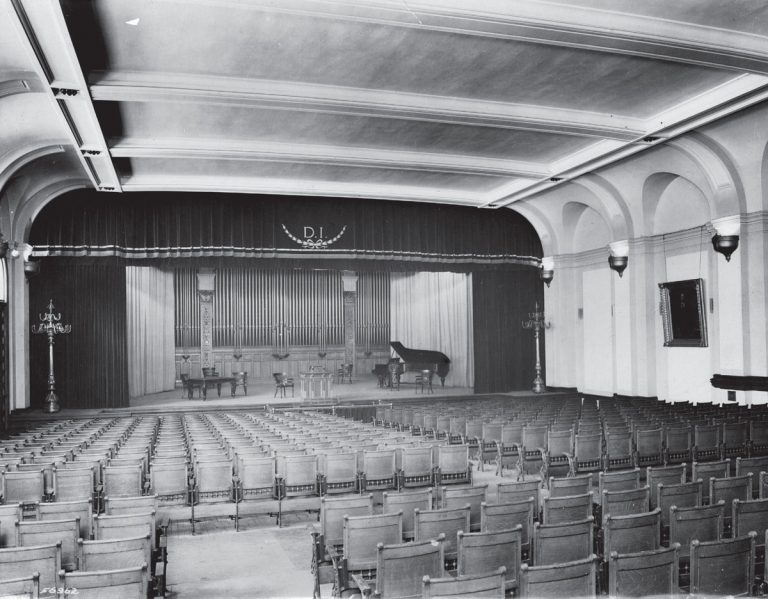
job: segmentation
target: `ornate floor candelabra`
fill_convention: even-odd
[[[535,311],[528,314],[529,320],[522,321],[522,327],[526,329],[533,329],[535,341],[536,357],[535,367],[536,375],[534,380],[532,389],[534,393],[541,393],[547,390],[541,375],[540,344],[540,330],[549,328],[550,324],[544,320],[544,313],[539,310],[538,302],[535,303]]]
[[[61,318],[61,314],[54,314],[54,305],[51,298],[48,307],[48,313],[38,315],[42,323],[38,325],[31,325],[32,333],[37,334],[44,334],[48,335],[49,355],[48,392],[46,396],[46,404],[43,410],[48,413],[54,413],[60,410],[59,400],[55,391],[54,362],[54,354],[53,352],[55,336],[61,334],[67,334],[71,332],[71,325],[62,325],[60,322]]]

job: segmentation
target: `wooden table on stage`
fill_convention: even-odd
[[[332,394],[334,374],[329,372],[304,372],[300,374],[300,387],[302,399],[329,399]]]
[[[192,399],[194,389],[196,388],[200,389],[204,400],[207,398],[207,387],[216,385],[218,395],[220,398],[222,384],[229,383],[231,386],[231,394],[234,398],[236,389],[236,377],[216,376],[211,377],[205,377],[191,378],[187,379],[186,384],[188,392],[188,399]]]

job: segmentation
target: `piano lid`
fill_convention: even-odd
[[[430,350],[406,348],[400,341],[391,341],[390,344],[395,353],[406,363],[412,362],[442,364],[450,364],[450,359],[444,353],[434,350]]]

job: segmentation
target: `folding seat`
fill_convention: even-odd
[[[684,483],[686,478],[686,464],[679,464],[674,466],[658,467],[648,467],[646,471],[646,482],[650,489],[651,495],[651,509],[657,507],[657,490],[658,484],[673,485]]]
[[[491,573],[486,572],[470,575],[460,575],[456,577],[451,576],[433,579],[428,576],[423,577],[422,599],[426,599],[450,597],[481,597],[503,599],[505,595],[506,581],[506,568],[502,567]]]
[[[672,506],[670,510],[670,524],[669,543],[680,543],[680,559],[687,562],[690,552],[691,542],[695,539],[702,542],[721,540],[724,536],[724,517],[726,509],[724,502],[713,505],[683,508]]]
[[[741,537],[747,535],[750,531],[754,531],[758,534],[755,540],[758,557],[758,561],[762,561],[765,555],[765,548],[764,541],[768,527],[768,499],[761,499],[745,501],[736,499],[732,502],[731,509],[732,522],[731,537]],[[728,510],[727,504],[725,509]]]
[[[724,458],[746,458],[748,455],[748,422],[725,422],[722,427],[722,454]]]
[[[319,474],[320,476],[321,494],[352,493],[357,492],[358,482],[357,455],[355,452],[347,452],[335,454],[330,454],[326,452],[319,453]]]
[[[503,476],[504,469],[514,465],[516,468],[519,464],[519,450],[522,445],[523,427],[521,424],[514,424],[506,423],[502,425],[501,436],[501,442],[498,447],[498,453],[496,458],[497,470],[497,476]]]
[[[611,552],[620,554],[654,550],[659,549],[661,540],[660,536],[661,514],[658,508],[650,512],[619,516],[607,515],[603,522],[603,555],[606,562]]]
[[[0,504],[0,548],[14,547],[17,543],[16,532],[16,523],[23,520],[23,508],[21,504],[17,503]]]
[[[520,526],[521,542],[524,557],[529,555],[531,537],[533,532],[534,514],[534,499],[528,499],[509,503],[493,504],[481,503],[481,532],[491,532],[514,529]]]
[[[0,578],[0,597],[11,599],[38,599],[40,591],[40,575],[37,571],[29,575],[16,578],[8,578],[3,572],[3,578]]]
[[[574,448],[574,436],[573,429],[557,431],[548,430],[547,434],[547,439],[546,452],[543,457],[543,464],[542,479],[545,480],[551,476],[561,476],[571,473]]]
[[[115,497],[117,498],[106,497],[104,502],[105,514],[110,515],[135,514],[139,513],[156,512],[158,507],[158,497],[154,495],[145,495],[136,497]]]
[[[589,433],[579,431],[574,438],[574,451],[571,474],[577,476],[583,473],[597,472],[603,470],[603,461],[602,446],[603,438],[601,432]]]
[[[547,438],[548,428],[545,426],[526,425],[523,429],[523,433],[522,444],[519,449],[518,480],[524,480],[526,475],[531,474],[539,474],[541,477],[541,472],[544,462],[544,456],[547,451]]]
[[[66,570],[74,570],[78,568],[77,549],[77,541],[79,537],[80,525],[78,518],[57,520],[18,522],[17,527],[18,547],[33,547],[37,546],[61,544],[61,567]]]
[[[145,490],[145,484],[142,466],[137,464],[132,466],[105,466],[103,470],[103,494],[108,496],[115,497],[124,496],[122,497],[138,496],[144,494]]]
[[[626,552],[626,553],[611,552],[609,556],[608,583],[608,593],[610,597],[643,597],[647,596],[675,598],[679,596],[679,544],[673,544],[666,548],[658,548],[654,550]]]
[[[432,447],[404,447],[401,453],[401,468],[398,474],[399,481],[398,488],[428,487],[433,485],[433,468],[432,451]]]
[[[462,434],[462,443],[468,445],[471,459],[478,459],[478,468],[479,470],[482,463],[482,458],[481,454],[482,448],[481,446],[482,442],[483,426],[484,422],[481,420],[467,419],[465,422],[465,429]]]
[[[21,471],[0,472],[0,490],[3,494],[2,499],[3,503],[21,503],[25,511],[33,509],[35,504],[45,499],[45,490],[44,473],[42,468],[33,471],[19,472]]]
[[[532,559],[533,565],[549,565],[584,559],[590,556],[593,550],[593,532],[594,520],[592,516],[580,522],[576,522],[560,524],[542,525],[538,523],[534,524]]]
[[[543,501],[543,523],[547,525],[581,521],[591,516],[593,507],[593,494],[591,492],[580,495],[568,496],[545,497]]]
[[[42,503],[37,507],[38,518],[41,520],[56,520],[78,518],[80,527],[79,532],[79,537],[88,540],[92,537],[92,524],[93,510],[92,499],[78,501],[46,503]]]
[[[701,480],[692,482],[675,485],[669,485],[659,484],[657,487],[657,507],[661,508],[662,518],[662,525],[663,529],[668,528],[670,519],[670,509],[673,505],[679,508],[688,507],[698,507],[702,505],[702,492],[703,482]]]
[[[632,435],[630,432],[617,432],[615,433],[606,433],[605,440],[604,470],[608,471],[616,469],[624,470],[636,466],[633,446]]]
[[[749,425],[749,457],[753,457],[768,456],[768,420],[750,420]]]
[[[470,505],[470,528],[465,530],[465,532],[473,532],[481,530],[481,504],[485,502],[488,484],[470,487],[452,488],[443,487],[441,490],[441,506],[445,509],[464,507],[466,505]]]
[[[559,497],[573,495],[580,495],[586,493],[591,492],[592,488],[592,474],[560,478],[552,477],[549,478],[549,497]]]
[[[152,545],[150,535],[139,536],[139,537],[91,541],[80,539],[78,542],[80,561],[79,571],[95,571],[116,569],[151,563],[152,557]]]
[[[540,514],[540,496],[541,482],[537,480],[529,481],[507,483],[499,483],[497,486],[497,494],[496,503],[507,503],[525,500],[532,498],[534,501],[534,519],[538,521]]]
[[[445,573],[444,566],[443,537],[437,539],[416,543],[389,545],[380,544],[377,548],[375,581],[367,581],[361,578],[357,580],[362,596],[367,597],[375,595],[382,598],[393,597],[418,597],[422,592],[424,577],[442,579]]]
[[[726,506],[730,506],[736,498],[741,501],[746,501],[751,499],[752,489],[752,474],[748,474],[743,476],[727,478],[709,478],[709,484],[710,502],[714,504],[720,501],[724,502]],[[725,514],[725,523],[726,531],[729,532],[731,525],[731,514],[729,509]]]
[[[485,463],[491,462],[497,458],[499,449],[501,446],[501,434],[503,426],[502,422],[495,421],[491,422],[483,422],[478,455],[479,460],[478,469],[482,471]]]
[[[753,474],[752,481],[753,486],[752,491],[752,497],[755,498],[759,497],[760,472],[764,471],[768,471],[768,456],[759,456],[761,457],[736,458],[735,472],[735,476],[742,476],[749,473]]]
[[[709,479],[713,477],[720,478],[725,478],[730,476],[730,459],[725,460],[721,460],[709,462],[694,462],[691,467],[691,479],[695,481],[700,479],[704,481],[703,496],[703,503],[709,504]]]
[[[427,411],[423,413],[423,423],[422,427],[421,434],[426,437],[436,439],[437,437],[437,415],[433,412]]]
[[[440,439],[449,439],[450,434],[450,430],[451,416],[446,416],[436,415],[435,434],[435,438]]]
[[[552,597],[596,597],[597,567],[598,558],[593,553],[586,558],[565,563],[560,563],[532,566],[522,563],[520,573],[520,599]]]
[[[0,579],[11,579],[26,576],[33,572],[38,572],[40,576],[40,584],[45,588],[57,586],[58,574],[62,567],[61,542],[51,544],[26,547],[0,548]]]
[[[472,468],[469,462],[468,445],[437,445],[437,450],[436,467],[434,475],[434,482],[435,486],[443,486],[449,484],[472,484]]]
[[[414,513],[416,509],[424,511],[433,509],[433,494],[432,489],[425,489],[423,490],[393,493],[385,491],[382,495],[382,513],[393,513],[402,512],[403,530],[403,539],[408,540],[413,539],[415,534],[414,527]]]
[[[638,467],[631,470],[608,472],[600,472],[598,475],[598,493],[601,498],[604,491],[611,491],[611,492],[637,489],[640,485],[640,477],[641,471]]]
[[[189,466],[185,456],[183,459],[175,458],[172,462],[162,463],[153,460],[150,464],[148,494],[157,496],[158,503],[168,505],[184,505],[190,502]]]
[[[642,468],[652,466],[660,466],[664,465],[663,439],[663,428],[655,428],[647,430],[639,429],[635,431],[635,451],[637,466]]]
[[[344,516],[368,516],[373,515],[373,496],[371,494],[363,496],[342,497],[334,498],[323,497],[321,500],[320,515],[321,531],[312,533],[315,552],[313,558],[316,565],[330,560],[333,553],[338,555],[343,543],[343,534]]]
[[[414,538],[416,542],[432,539],[437,539],[441,534],[445,534],[444,555],[445,559],[452,562],[457,559],[457,532],[470,530],[470,508],[468,504],[466,507],[423,511],[416,509],[414,513]]]
[[[642,513],[650,511],[650,489],[647,485],[636,489],[621,491],[604,491],[601,498],[601,513],[603,518],[609,515],[616,517],[626,515]]]
[[[507,590],[516,589],[518,582],[517,578],[521,561],[521,538],[522,526],[518,524],[515,528],[506,530],[488,531],[474,533],[458,532],[458,559],[457,574],[460,576],[478,574],[494,570],[499,567],[505,567],[510,576],[507,580]]]
[[[336,587],[340,593],[347,589],[354,589],[357,585],[353,575],[371,571],[376,567],[378,546],[385,545],[399,544],[402,540],[402,513],[389,514],[343,517],[343,535],[342,562],[334,562],[334,571],[337,576]]]
[[[755,577],[755,533],[751,532],[746,536],[709,542],[692,541],[690,563],[690,594],[724,596],[751,595]]]
[[[317,462],[317,456],[299,455],[301,456],[278,455],[276,462],[278,483],[278,522],[281,523],[282,513],[282,501],[287,498],[313,496],[319,496],[319,490]]]
[[[142,537],[148,534],[152,542],[153,555],[157,549],[156,542],[156,532],[157,528],[156,511],[142,513],[111,515],[98,515],[93,518],[94,540],[101,540]]]
[[[53,498],[58,501],[96,500],[95,491],[93,467],[89,465],[81,469],[68,469],[60,467],[53,468]]]
[[[106,597],[118,597],[122,599],[146,599],[149,587],[149,577],[147,563],[139,566],[111,570],[88,572],[60,572],[59,584],[60,588],[78,589],[77,597],[81,599],[98,599]]]
[[[665,465],[670,465],[688,463],[692,461],[692,448],[691,429],[689,425],[666,428],[664,434],[664,440],[665,456],[664,461]]]
[[[714,425],[696,425],[694,428],[694,437],[693,460],[699,462],[719,460],[722,459],[721,442],[721,426],[716,424]]]
[[[370,451],[364,451],[363,456],[363,467],[361,477],[360,492],[378,490],[396,490],[398,485],[398,481],[395,450],[391,449],[386,450]]]

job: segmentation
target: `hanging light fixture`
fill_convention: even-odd
[[[541,259],[540,275],[540,279],[547,285],[548,289],[554,277],[554,259],[551,257],[545,257]]]
[[[712,225],[715,230],[715,234],[712,239],[712,244],[715,251],[721,254],[725,257],[727,262],[730,262],[731,256],[738,247],[739,243],[740,220],[740,216],[731,216],[712,221]]]
[[[610,243],[609,246],[610,254],[608,258],[609,267],[613,270],[618,273],[621,278],[628,264],[628,251],[629,249],[627,240],[623,240]]]

